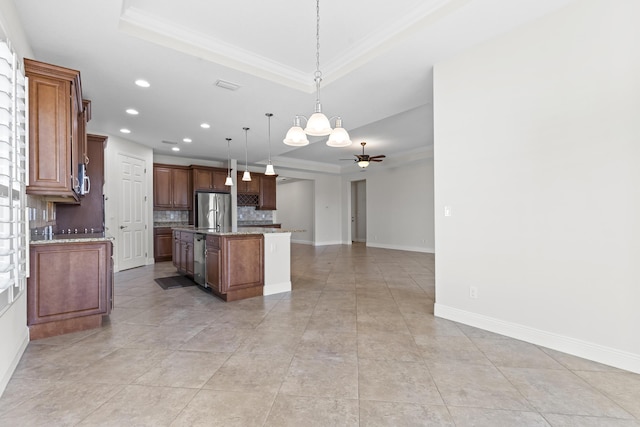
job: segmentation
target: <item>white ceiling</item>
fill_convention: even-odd
[[[37,60],[80,70],[85,98],[92,99],[93,118],[89,125],[89,132],[115,134],[123,127],[132,131],[123,137],[154,148],[154,153],[222,161],[227,155],[225,137],[232,137],[231,156],[244,163],[245,126],[250,128],[248,135],[248,162],[255,165],[265,163],[269,150],[266,112],[274,113],[271,124],[271,156],[276,169],[286,167],[337,173],[358,168],[352,163],[339,160],[361,152],[360,141],[367,141],[366,154],[386,154],[386,163],[430,152],[433,144],[432,68],[435,63],[564,5],[570,0],[341,0],[322,0],[320,4],[320,68],[323,74],[321,97],[324,112],[329,116],[341,116],[354,144],[346,148],[329,148],[323,142],[326,138],[313,138],[311,145],[297,149],[281,143],[296,114],[311,115],[315,100],[313,77],[316,60],[316,3],[312,0],[236,0],[232,1],[204,0],[160,1],[156,0],[13,0]],[[217,79],[239,84],[239,90],[231,91],[214,86]],[[143,90],[132,83],[140,77],[150,81],[151,87]],[[181,149],[176,155],[164,141],[177,142]],[[139,110],[139,116],[126,115],[127,107]],[[213,125],[206,131],[198,126],[204,121]],[[193,143],[182,143],[184,137],[192,138]]]

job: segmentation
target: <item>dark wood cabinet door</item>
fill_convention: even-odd
[[[276,176],[267,176],[265,175],[260,177],[260,185],[259,204],[258,209],[263,210],[276,210]]]
[[[206,250],[205,254],[206,274],[206,284],[218,293],[222,292],[220,287],[221,283],[221,265],[220,242],[220,237],[218,236],[207,235],[205,239],[205,244]]]
[[[246,235],[224,236],[221,239],[223,257],[222,262],[223,267],[221,277],[221,292],[227,293],[241,289],[263,286],[264,282],[263,277],[264,272],[263,263],[264,258],[263,253],[263,235]]]
[[[189,183],[190,174],[188,169],[172,169],[172,194],[173,208],[176,209],[191,210],[192,198],[190,188],[190,181]]]
[[[158,262],[163,261],[167,261],[172,260],[173,242],[173,235],[170,228],[154,228],[154,259]]]
[[[213,179],[212,176],[212,170],[196,168],[193,168],[192,172],[193,182],[193,187],[194,191],[205,191],[213,189],[212,184]]]
[[[172,176],[172,169],[165,167],[160,167],[154,166],[153,172],[154,176],[154,180],[153,184],[154,190],[154,207],[159,208],[171,209],[173,205],[172,204],[171,184]]]
[[[260,192],[260,180],[261,178],[259,174],[255,173],[251,174],[252,178],[252,180],[246,182],[246,194],[253,194],[258,195]]]
[[[174,231],[173,234],[173,248],[172,259],[174,267],[178,270],[180,270],[181,258],[180,260],[181,252],[181,247],[180,232],[178,231]]]
[[[48,196],[58,202],[76,203],[79,199],[74,187],[76,183],[78,148],[78,116],[81,100],[80,73],[77,71],[24,58],[25,73],[29,80],[29,185],[26,190],[28,194]]]
[[[212,186],[214,190],[224,192],[230,192],[230,188],[227,186],[225,184],[227,173],[226,171],[218,170],[214,170],[212,174]]]
[[[33,325],[99,314],[108,314],[110,305],[108,292],[111,251],[111,242],[85,242],[83,243],[63,243],[31,246],[31,267],[30,276],[27,282],[28,290],[28,324]]]

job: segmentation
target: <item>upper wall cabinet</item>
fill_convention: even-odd
[[[224,184],[226,179],[227,173],[226,169],[192,165],[191,167],[192,171],[193,189],[195,191],[207,191],[226,192],[230,192],[230,188]]]
[[[77,203],[81,183],[78,178],[79,163],[85,163],[85,155],[81,152],[85,139],[85,121],[80,75],[78,71],[32,60],[24,59],[25,73],[29,80],[29,185],[26,190],[28,194],[47,196],[50,200],[58,202]]]
[[[243,172],[237,172],[237,194],[239,195],[243,194],[248,195],[258,195],[260,192],[260,174],[256,173],[251,174],[252,181],[242,181]]]
[[[259,210],[276,210],[276,176],[261,175],[260,179],[260,183],[259,204],[257,208]]]
[[[192,202],[190,167],[158,164],[154,164],[153,170],[154,208],[160,210],[191,210]]]

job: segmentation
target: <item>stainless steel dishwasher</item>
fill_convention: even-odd
[[[205,259],[206,237],[204,234],[199,233],[195,233],[194,238],[194,281],[198,284],[206,287],[206,266]]]

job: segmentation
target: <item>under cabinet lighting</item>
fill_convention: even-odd
[[[207,123],[203,123],[199,126],[204,129],[209,129],[210,127],[211,126]]]
[[[191,143],[192,141],[192,139],[190,138],[183,138],[183,142],[187,143]]]

